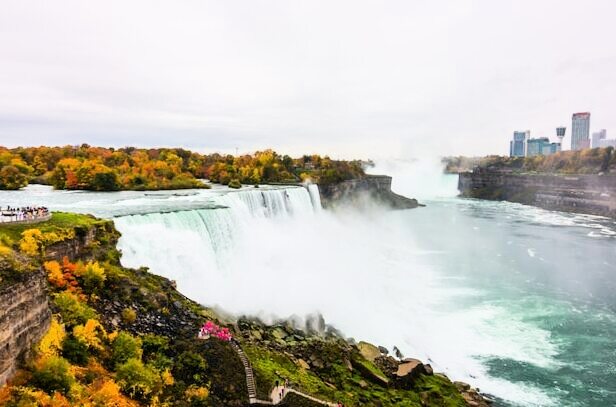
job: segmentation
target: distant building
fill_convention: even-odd
[[[592,133],[592,148],[602,147],[606,147],[610,146],[616,148],[616,139],[607,139],[607,133],[606,129],[602,129],[602,130]]]
[[[530,131],[514,131],[513,138],[510,142],[510,157],[524,157],[526,154],[526,141],[530,136]]]
[[[572,116],[572,127],[571,150],[579,150],[590,147],[589,131],[590,125],[590,112],[583,112],[581,113],[574,113]]]
[[[600,147],[601,141],[606,139],[606,131],[607,130],[603,129],[602,130],[595,132],[592,133],[591,143],[591,147],[594,148]]]
[[[566,131],[566,127],[562,126],[556,128],[556,134],[559,141],[560,146],[562,146],[562,143],[565,136]]]
[[[551,148],[549,138],[545,137],[530,139],[527,142],[527,152],[526,156],[530,157],[540,155],[547,155],[546,152],[550,154]]]

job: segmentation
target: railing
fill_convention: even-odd
[[[29,218],[19,219],[17,215],[8,215],[0,214],[0,225],[5,225],[12,224],[10,225],[19,224],[32,224],[47,221],[51,219],[53,214],[49,213],[39,216],[34,216]]]

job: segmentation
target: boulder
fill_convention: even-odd
[[[378,346],[378,348],[381,353],[381,354],[388,355],[389,353],[388,349],[382,346]]]
[[[366,359],[372,362],[378,357],[382,355],[378,347],[369,343],[362,341],[360,341],[357,346],[361,355]]]
[[[306,370],[310,369],[310,365],[304,360],[300,358],[300,359],[297,360],[297,364],[302,368]]]
[[[396,378],[395,382],[398,387],[406,389],[410,389],[413,385],[416,379],[422,374],[427,374],[425,366],[422,362],[416,359],[407,358],[402,361],[398,366],[398,368],[395,374]]]

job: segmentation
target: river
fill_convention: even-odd
[[[314,189],[275,187],[176,191],[99,193],[55,191],[43,186],[30,186],[21,191],[0,191],[0,206],[46,205],[53,210],[85,212],[113,219],[121,233],[122,264],[133,267],[148,266],[152,272],[177,280],[179,290],[197,301],[234,313],[257,315],[267,320],[321,313],[327,322],[349,336],[392,348],[395,344],[406,356],[418,357],[456,380],[464,380],[497,398],[497,406],[607,406],[616,404],[616,224],[612,219],[554,212],[517,204],[455,198],[455,177],[441,177],[432,190],[420,197],[427,207],[403,211],[362,210],[322,211]],[[405,185],[393,185],[397,191],[414,196]]]

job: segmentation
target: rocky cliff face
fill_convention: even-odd
[[[38,342],[47,331],[49,327],[51,316],[47,290],[47,280],[43,271],[25,272],[18,280],[0,288],[0,386],[4,385],[9,378],[14,374],[21,361],[27,357],[34,344]],[[91,227],[78,226],[74,228],[75,237],[49,246],[45,250],[45,259],[61,261],[63,257],[87,259],[104,256],[104,252],[109,249],[102,242],[114,245],[119,235],[113,226],[112,222],[101,222],[95,226]]]
[[[321,198],[322,204],[325,208],[329,208],[346,204],[353,204],[363,206],[371,200],[394,209],[406,209],[415,208],[422,205],[418,204],[417,200],[398,195],[391,190],[392,177],[383,175],[371,175],[364,178],[349,180],[338,183],[323,185],[319,185],[319,190]]]
[[[460,174],[458,188],[462,196],[494,200],[504,200],[542,207],[546,209],[589,214],[612,217],[616,218],[616,175],[570,175],[518,174],[481,169],[473,172]]]
[[[0,386],[4,385],[15,371],[20,361],[26,357],[34,344],[47,332],[51,319],[51,314],[46,290],[47,284],[46,279],[42,272],[34,272],[26,274],[23,281],[6,286],[0,289]]]

